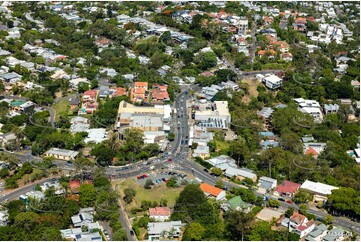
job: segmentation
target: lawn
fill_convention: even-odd
[[[128,179],[120,181],[120,193],[123,198],[124,194],[124,189],[132,187],[134,188],[136,192],[135,201],[130,204],[126,206],[127,211],[134,207],[140,207],[142,201],[146,200],[151,201],[156,201],[160,202],[161,199],[165,199],[169,202],[167,203],[168,207],[173,208],[177,197],[178,197],[180,192],[185,188],[182,186],[178,188],[167,188],[165,183],[162,183],[156,187],[152,188],[153,189],[148,190],[139,185],[134,179]],[[119,184],[119,182],[116,183]]]
[[[216,147],[216,151],[227,150],[229,149],[229,143],[228,143],[225,141],[215,140]]]
[[[53,105],[54,110],[55,108],[56,114],[56,118],[54,119],[58,120],[60,115],[61,114],[68,111],[69,102],[68,100],[64,100],[62,101],[57,103]]]

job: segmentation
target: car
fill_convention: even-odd
[[[108,235],[106,235],[106,239],[109,240],[110,240],[110,236]]]
[[[204,169],[204,171],[208,173],[210,171],[208,169]]]
[[[130,230],[130,235],[132,236],[136,235],[135,234],[133,230]]]
[[[108,235],[108,234],[107,230],[104,230],[104,235]]]
[[[291,200],[287,200],[286,203],[291,204],[292,204],[292,201]]]
[[[279,201],[285,202],[285,199],[283,198],[278,198]]]
[[[164,178],[162,178],[163,183],[166,179]]]

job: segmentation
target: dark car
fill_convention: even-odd
[[[131,236],[134,236],[135,234],[133,230],[131,230],[130,233]]]
[[[279,201],[285,202],[285,199],[283,198],[278,198]]]
[[[208,173],[210,171],[208,169],[204,169],[204,171]]]

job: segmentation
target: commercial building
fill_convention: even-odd
[[[74,160],[77,156],[79,152],[77,151],[62,149],[56,148],[52,148],[43,154],[47,157],[52,157],[56,159],[65,160],[69,161],[70,160]]]
[[[136,106],[125,101],[121,101],[119,105],[118,113],[116,122],[115,129],[121,133],[126,128],[138,128],[144,132],[144,139],[145,143],[156,143],[162,148],[165,141],[166,133],[170,132],[170,128],[169,121],[170,123],[172,109],[171,109],[170,105],[141,106]]]
[[[201,127],[205,127],[209,130],[224,130],[228,129],[228,127],[231,121],[231,116],[229,112],[228,106],[228,102],[226,101],[215,101],[214,104],[213,110],[196,111],[195,114],[194,118],[196,123]]]
[[[332,190],[339,189],[338,187],[333,186],[325,184],[318,182],[314,182],[307,180],[300,186],[300,190],[301,189],[311,192],[314,196],[314,200],[319,201],[326,201],[328,195],[332,194]]]

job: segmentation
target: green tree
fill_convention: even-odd
[[[329,225],[333,223],[334,219],[331,215],[328,215],[324,217],[323,216],[322,220],[324,224]]]
[[[204,227],[200,224],[195,222],[191,223],[190,224],[187,228],[184,234],[183,239],[183,240],[190,241],[199,241],[203,238],[205,231]]]
[[[175,139],[175,134],[171,132],[170,134],[169,132],[168,138],[171,142],[172,141]]]
[[[274,207],[278,208],[280,206],[280,202],[277,200],[273,199],[269,199],[267,203],[267,206],[270,207]]]
[[[223,174],[223,172],[220,168],[214,167],[212,169],[211,167],[211,172],[215,174],[217,176],[219,176]]]
[[[215,186],[221,189],[224,189],[225,186],[222,180],[223,179],[219,179],[216,181],[216,185]]]
[[[213,52],[207,52],[203,53],[200,53],[197,58],[198,60],[198,65],[200,69],[205,70],[216,66],[217,64],[217,57],[215,53]]]
[[[360,206],[359,208],[360,200],[360,192],[352,188],[342,188],[334,190],[333,190],[331,195],[328,196],[328,198],[326,206],[331,212],[334,212],[349,216],[354,217],[354,218],[359,217],[360,213]]]
[[[299,191],[295,194],[293,201],[296,203],[305,203],[311,201],[312,201],[313,196],[312,195],[312,194],[306,191],[301,191],[303,190]]]
[[[86,207],[90,207],[94,206],[96,198],[96,195],[94,186],[91,184],[81,184],[81,185],[79,189],[79,201],[80,205],[84,208]]]
[[[151,188],[154,184],[152,180],[149,178],[146,180],[146,182],[144,186],[145,189],[151,189]]]
[[[250,229],[253,218],[252,214],[250,213],[245,213],[238,211],[232,211],[227,213],[226,213],[225,217],[226,225],[226,230],[228,234],[229,239],[234,240],[244,240],[244,237],[246,233]]]
[[[127,204],[131,203],[136,194],[136,191],[132,188],[126,188],[124,191],[125,197],[124,195],[124,200]]]
[[[0,169],[0,178],[2,179],[8,176],[9,176],[9,172],[8,168],[4,168]]]

